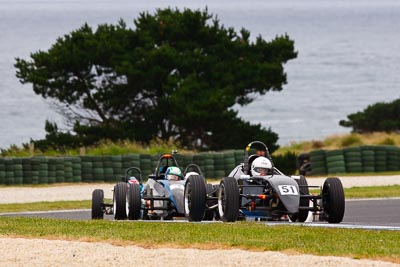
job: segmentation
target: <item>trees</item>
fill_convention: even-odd
[[[389,103],[378,103],[369,106],[361,112],[354,113],[347,116],[348,120],[346,121],[342,119],[339,123],[340,125],[346,127],[352,127],[354,132],[366,133],[370,132],[379,131],[400,131],[400,99],[399,99]]]
[[[245,105],[251,103],[256,96],[271,90],[281,90],[287,78],[282,65],[298,55],[294,50],[294,42],[285,35],[266,43],[260,35],[254,42],[250,42],[250,33],[243,28],[238,34],[233,28],[226,28],[206,10],[202,11],[164,9],[160,9],[153,15],[142,12],[134,22],[136,29],[129,29],[122,20],[116,25],[99,25],[95,32],[87,24],[61,38],[46,52],[41,51],[31,54],[32,61],[28,61],[18,58],[16,62],[17,76],[22,83],[32,83],[35,93],[56,101],[62,108],[63,113],[74,126],[73,130],[78,138],[88,143],[97,141],[98,137],[92,132],[102,132],[101,138],[118,139],[122,138],[147,142],[156,137],[166,140],[172,138],[189,147],[216,149],[241,147],[245,143],[258,137],[269,140],[271,145],[275,145],[277,138],[276,134],[258,125],[252,125],[236,117],[237,113],[229,109],[235,104]]]

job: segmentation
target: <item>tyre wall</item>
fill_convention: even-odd
[[[125,170],[130,167],[139,167],[142,172],[142,176],[145,178],[154,172],[161,154],[125,154],[127,155],[81,156],[55,157],[36,156],[32,157],[20,158],[6,157],[8,158],[0,158],[0,185],[37,184],[69,183],[84,182],[112,182],[121,181],[121,177],[125,177]],[[186,166],[192,163],[199,165],[207,178],[220,178],[224,177],[238,164],[243,161],[243,151],[233,150],[228,151],[192,154],[175,154],[179,167],[184,170]]]
[[[361,146],[357,147],[352,147],[335,150],[315,150],[310,152],[311,174],[314,175],[333,174],[354,173],[368,173],[394,171],[400,171],[400,148],[396,146]]]
[[[315,150],[310,152],[310,156],[311,172],[312,175],[323,175],[327,173],[327,167],[326,152],[323,150]]]
[[[141,168],[144,179],[155,170],[160,154],[153,155],[145,154],[125,154],[127,155],[103,156],[85,156],[51,157],[38,156],[26,158],[20,158],[12,157],[0,158],[0,185],[72,183],[79,182],[113,182],[120,181],[125,175],[125,170],[133,166]],[[311,175],[319,175],[349,173],[369,173],[391,171],[400,171],[400,148],[395,146],[361,146],[337,150],[315,150],[310,152]],[[182,170],[189,164],[194,163],[200,166],[206,177],[220,179],[228,175],[234,167],[243,162],[243,150],[229,150],[221,152],[205,152],[194,154],[176,154],[178,163]],[[296,159],[294,154],[289,153],[286,155],[273,157],[275,165],[286,174],[293,174],[296,169]]]

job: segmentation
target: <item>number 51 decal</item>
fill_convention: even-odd
[[[296,186],[292,185],[279,185],[278,187],[281,194],[282,195],[297,195],[299,194],[297,189]]]

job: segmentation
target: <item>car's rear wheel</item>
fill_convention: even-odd
[[[104,217],[103,207],[104,199],[104,191],[100,189],[95,189],[92,193],[92,199],[91,214],[91,218],[94,219],[103,219]]]
[[[224,221],[229,222],[233,222],[237,220],[239,213],[239,207],[240,199],[239,188],[236,179],[232,177],[226,177],[222,179],[219,187],[218,196],[218,209],[220,218]]]
[[[206,185],[204,180],[201,176],[197,175],[192,175],[188,177],[185,185],[184,198],[185,215],[189,217],[189,221],[201,221],[204,217],[206,205]]]
[[[296,180],[299,186],[300,197],[300,201],[299,206],[302,207],[309,206],[309,199],[303,198],[300,196],[309,195],[309,191],[308,184],[306,178],[302,175],[301,175],[299,180]],[[305,222],[309,214],[309,210],[299,210],[299,212],[288,217],[294,222],[296,221],[301,222]]]
[[[126,204],[127,200],[127,183],[123,182],[118,182],[114,187],[114,195],[113,202],[114,214],[114,218],[117,220],[123,220],[127,219],[127,208]]]
[[[339,223],[343,220],[345,209],[345,199],[343,187],[340,179],[335,177],[336,178],[327,178],[324,183],[322,193],[322,203],[324,215],[324,219],[331,223]]]
[[[139,184],[131,184],[129,185],[128,196],[128,219],[131,220],[138,220],[140,217],[141,205],[140,186]]]

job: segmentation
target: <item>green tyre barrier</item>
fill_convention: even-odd
[[[63,183],[65,182],[64,171],[64,158],[60,157],[55,157],[54,160],[56,168],[56,183]]]
[[[345,160],[343,152],[343,150],[334,150],[330,151],[326,151],[327,172],[329,174],[345,173],[346,171],[345,164]]]
[[[324,155],[318,155],[311,157],[310,155],[310,160],[311,162],[316,161],[320,161],[325,162],[326,160],[326,156]]]
[[[102,161],[98,161],[96,160],[92,162],[93,169],[94,168],[103,168],[104,166],[103,162]]]
[[[244,154],[243,150],[236,150],[234,151],[235,159],[235,166],[236,166],[244,161]]]
[[[4,159],[2,158],[0,158],[0,185],[5,185],[6,183],[6,174],[5,170]]]
[[[6,172],[3,170],[1,170],[0,173],[0,185],[2,185],[6,184]]]
[[[82,181],[85,182],[92,182],[94,181],[94,177],[92,171],[91,169],[91,171],[86,173],[84,171],[82,174]]]
[[[48,160],[48,183],[51,184],[56,183],[56,162],[57,162],[55,158],[51,157]]]
[[[13,158],[12,163],[13,163],[14,179],[14,183],[15,185],[19,185],[23,184],[23,171],[22,158]]]
[[[326,151],[324,150],[314,150],[309,153],[310,157],[310,161],[312,165],[313,162],[324,162],[325,165],[326,159]]]
[[[326,156],[328,160],[329,157],[340,156],[345,155],[343,154],[343,150],[339,149],[340,150],[334,150],[326,151]]]
[[[346,164],[346,172],[353,173],[361,173],[363,172],[363,168],[361,163],[349,163],[351,164]]]
[[[93,168],[93,180],[97,182],[104,182],[104,172],[103,168]]]
[[[327,170],[324,166],[324,168],[312,168],[311,173],[311,175],[323,175],[327,174]]]
[[[345,161],[345,159],[344,155],[336,155],[332,156],[327,156],[326,160],[327,164],[340,161]]]
[[[39,184],[48,184],[48,171],[41,170],[38,172],[39,176]]]
[[[39,171],[33,170],[32,169],[31,184],[39,184]]]
[[[220,170],[216,171],[214,171],[214,175],[215,177],[213,178],[222,179],[224,177],[225,177],[228,175],[224,172],[226,171]]]
[[[369,156],[371,155],[367,155],[362,157],[362,162],[375,162],[375,156],[373,155]]]
[[[202,168],[203,174],[204,174],[206,178],[215,178],[214,167],[211,165],[207,165],[209,166],[205,166]]]
[[[355,162],[360,162],[361,164],[362,160],[361,156],[357,157],[352,156],[350,157],[346,157],[345,155],[345,161],[346,163]]]
[[[376,148],[375,146],[375,171],[378,172],[383,172],[387,171],[387,152],[385,147],[381,146],[377,146]]]
[[[8,171],[4,172],[6,173],[6,185],[14,185],[15,183],[14,176],[14,172],[12,171]]]
[[[112,157],[110,156],[104,156],[102,157],[103,167],[106,168],[112,168],[113,164]]]
[[[334,161],[336,162],[332,162],[327,164],[327,168],[328,170],[332,168],[343,167],[344,169],[346,165],[344,161]]]
[[[130,167],[140,167],[140,155],[138,154],[126,154],[128,155],[124,155],[121,157],[122,167],[124,170]]]
[[[234,151],[226,151],[228,152],[224,152],[224,169],[227,175],[236,167],[235,156],[235,155]]]
[[[116,179],[116,177],[115,177],[113,168],[106,167],[105,169],[104,167],[104,180],[108,182],[113,181],[117,180]]]
[[[214,156],[214,176],[216,177],[220,177],[220,174],[223,173],[225,174],[225,170],[224,155],[223,153],[215,153]]]
[[[73,165],[71,159],[72,158],[66,157],[64,159],[64,181],[68,183],[72,183],[73,181]]]
[[[120,156],[112,156],[112,166],[114,175],[119,176],[117,177],[122,177],[124,174],[122,161],[122,157]]]
[[[345,167],[338,167],[329,169],[328,168],[329,174],[341,174],[346,172],[346,171]]]
[[[310,164],[312,168],[326,168],[326,161],[311,161]]]
[[[13,185],[15,184],[14,175],[14,168],[13,159],[11,158],[5,158],[4,164],[5,166],[6,178],[5,176],[6,184],[7,185]]]
[[[56,183],[64,183],[65,181],[64,175],[64,171],[56,170]]]
[[[72,178],[72,182],[77,183],[82,182],[82,177],[80,176],[73,176]]]

